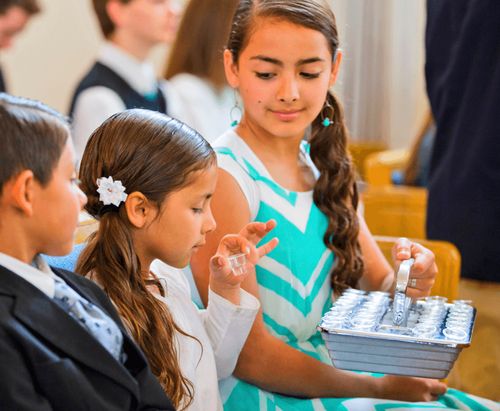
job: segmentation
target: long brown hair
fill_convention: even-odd
[[[229,34],[232,18],[239,0],[191,0],[185,10],[169,57],[169,61],[164,75],[167,80],[179,73],[188,73],[209,80],[212,85],[220,89],[226,84],[223,62],[223,53]]]
[[[85,150],[80,167],[81,188],[87,195],[86,211],[100,221],[99,230],[90,237],[88,245],[82,253],[77,264],[77,271],[98,281],[115,304],[133,336],[148,358],[152,370],[176,407],[189,405],[193,397],[193,385],[180,373],[174,332],[186,335],[175,323],[167,307],[147,290],[148,281],[135,250],[132,235],[132,227],[122,202],[119,207],[105,206],[100,202],[96,182],[97,178],[112,176],[114,180],[120,180],[129,193],[139,191],[159,209],[167,195],[191,183],[193,172],[203,170],[215,163],[215,155],[209,144],[195,131],[179,121],[153,111],[134,109],[113,115],[94,131]]]
[[[348,132],[345,125],[342,108],[333,94],[328,92],[324,99],[333,107],[333,124],[327,127],[323,126],[322,121],[324,115],[329,115],[331,110],[320,112],[312,124],[310,143],[310,155],[320,174],[313,191],[313,198],[316,205],[328,218],[328,226],[323,238],[325,245],[335,253],[336,260],[332,273],[332,285],[335,291],[341,291],[349,286],[356,286],[363,272],[363,263],[360,244],[358,240],[359,223],[356,211],[358,203],[358,194],[355,182],[355,175],[351,159],[347,149]],[[233,61],[237,64],[240,53],[245,49],[258,18],[273,18],[290,22],[322,33],[327,41],[334,62],[339,43],[334,13],[326,3],[314,0],[241,0],[234,17],[227,49],[231,52]]]

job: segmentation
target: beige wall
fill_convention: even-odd
[[[419,127],[427,107],[423,73],[423,41],[425,1],[403,2],[396,0],[331,0],[337,17],[344,57],[339,80],[335,87],[346,107],[346,114],[354,138],[366,138],[383,139],[391,148],[408,146]],[[40,0],[45,12],[33,19],[26,31],[22,33],[12,49],[2,52],[0,57],[11,93],[39,99],[63,112],[67,111],[73,88],[94,59],[101,37],[91,9],[91,0]],[[167,49],[158,48],[153,57],[158,73],[162,70]],[[373,32],[378,32],[381,48],[374,55],[369,36],[373,36]],[[375,63],[379,64],[378,71],[365,69]],[[383,111],[371,109],[383,105]],[[382,88],[383,92],[373,88],[375,86]]]
[[[43,13],[35,17],[30,23],[25,32],[21,34],[14,44],[13,48],[1,53],[1,59],[4,72],[8,82],[9,91],[13,94],[39,99],[61,111],[66,112],[73,89],[78,80],[91,64],[96,54],[101,38],[91,7],[91,0],[39,0],[43,8]],[[158,71],[162,67],[165,51],[160,49],[155,52],[154,58]]]

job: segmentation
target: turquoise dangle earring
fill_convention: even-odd
[[[322,119],[321,123],[323,127],[327,127],[334,124],[333,118],[334,116],[334,109],[332,105],[326,100],[322,110],[321,113],[321,119]]]
[[[238,125],[240,120],[241,120],[242,114],[242,110],[239,104],[237,94],[235,89],[234,91],[235,103],[233,107],[231,108],[230,112],[230,116],[231,124],[230,122],[231,127],[234,127]]]

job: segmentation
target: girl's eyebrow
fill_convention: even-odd
[[[198,196],[197,197],[198,200],[202,200],[204,201],[210,199],[213,195],[213,193],[211,192],[207,193],[205,193]]]
[[[250,60],[258,60],[266,62],[283,67],[283,62],[277,59],[270,57],[261,55],[258,55],[251,57]],[[317,62],[324,62],[324,59],[317,57],[311,57],[313,58],[302,59],[298,61],[295,65],[300,66]]]

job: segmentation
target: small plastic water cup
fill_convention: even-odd
[[[245,253],[237,253],[239,254],[234,254],[229,256],[228,259],[232,270],[235,275],[242,275],[246,273],[246,261],[247,261]]]
[[[421,323],[416,325],[413,329],[413,333],[418,337],[427,338],[432,338],[436,335],[437,331],[437,327],[435,325],[427,324],[423,324]]]
[[[455,306],[464,306],[471,307],[472,305],[472,300],[467,300],[461,299],[463,300],[453,300],[454,307]]]
[[[464,340],[468,337],[468,332],[461,328],[446,327],[443,331],[443,335],[448,339],[453,340]]]
[[[459,313],[472,315],[473,309],[473,307],[472,306],[464,305],[453,305],[450,309],[450,313]]]
[[[358,317],[354,318],[352,318],[350,322],[353,328],[366,331],[370,330],[374,327],[376,323],[374,319]]]
[[[428,305],[433,305],[442,306],[447,302],[447,298],[446,297],[438,296],[428,296],[430,297],[426,297],[425,300]]]

